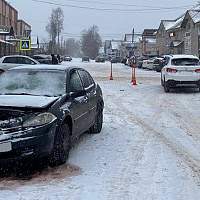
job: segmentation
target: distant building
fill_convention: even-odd
[[[112,50],[111,40],[106,40],[104,44],[104,53],[107,58],[108,58]]]
[[[174,20],[162,20],[159,27],[156,38],[157,38],[157,45],[159,52],[160,55],[167,54],[190,54],[198,56],[200,56],[200,10],[198,9],[187,10],[183,15]]]
[[[18,20],[17,23],[17,36],[21,38],[30,38],[31,34],[31,27],[28,23],[23,20]]]
[[[142,54],[142,39],[141,35],[135,34],[133,37],[133,34],[125,34],[124,40],[122,44],[124,53],[123,52],[124,56],[123,57],[127,56],[130,57],[133,55],[133,54],[137,56],[141,56]]]
[[[7,2],[4,0],[0,0],[0,56],[10,54],[14,52],[15,52],[15,48],[14,44],[11,43],[6,41],[6,38],[8,35],[13,36],[17,33],[17,27],[18,11]]]
[[[158,54],[158,52],[156,40],[156,35],[158,30],[156,29],[144,29],[142,36],[142,52],[143,56],[150,56],[148,57],[157,56]]]
[[[122,41],[120,40],[106,40],[104,46],[104,53],[108,60],[109,59],[116,57],[121,57],[121,53],[120,50]]]

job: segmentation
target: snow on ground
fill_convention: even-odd
[[[72,150],[69,159],[68,164],[54,169],[47,169],[41,173],[36,173],[31,180],[23,181],[12,177],[0,179],[0,199],[30,200],[34,199],[49,200],[60,199],[73,200],[165,200],[194,200],[199,199],[200,193],[200,125],[199,121],[200,117],[200,113],[199,109],[200,103],[200,94],[192,90],[176,91],[168,94],[164,93],[160,83],[160,74],[156,72],[137,70],[138,80],[138,86],[134,87],[130,84],[131,71],[129,67],[119,64],[113,64],[114,74],[114,81],[108,81],[110,65],[109,63],[82,63],[77,59],[70,64],[77,66],[81,66],[88,70],[102,87],[105,101],[104,123],[103,132],[99,135],[83,135]]]

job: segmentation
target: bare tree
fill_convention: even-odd
[[[101,36],[99,34],[99,30],[97,26],[95,25],[94,25],[87,30],[84,30],[82,35],[81,42],[81,48],[84,55],[88,56],[92,59],[96,58],[97,54],[98,55],[100,48],[102,44]]]
[[[52,12],[48,23],[46,27],[46,30],[49,34],[51,42],[52,48],[52,52],[55,53],[54,51],[56,48],[56,37],[57,39],[57,51],[59,51],[60,47],[60,35],[63,29],[64,17],[64,15],[62,9],[58,7],[58,8],[52,10]]]
[[[64,41],[64,51],[65,55],[69,55],[75,57],[81,56],[80,55],[80,42],[74,39],[74,38],[70,38]]]

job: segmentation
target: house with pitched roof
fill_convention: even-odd
[[[186,11],[183,15],[174,20],[162,20],[159,27],[156,37],[156,41],[158,50],[159,51],[159,55],[168,54],[190,54],[198,56],[200,55],[200,10],[196,9],[197,10],[193,9],[194,10],[190,10]]]
[[[156,39],[157,29],[144,29],[142,36],[142,54],[145,56],[150,56],[148,57],[156,56],[158,55]]]

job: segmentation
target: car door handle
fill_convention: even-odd
[[[88,97],[78,97],[74,99],[75,101],[75,103],[82,103],[80,104],[88,103]]]
[[[82,98],[78,101],[82,104],[84,104],[88,103],[88,97],[83,97],[85,98]]]
[[[89,101],[88,97],[84,97],[82,101],[84,103],[88,103],[88,99]]]

